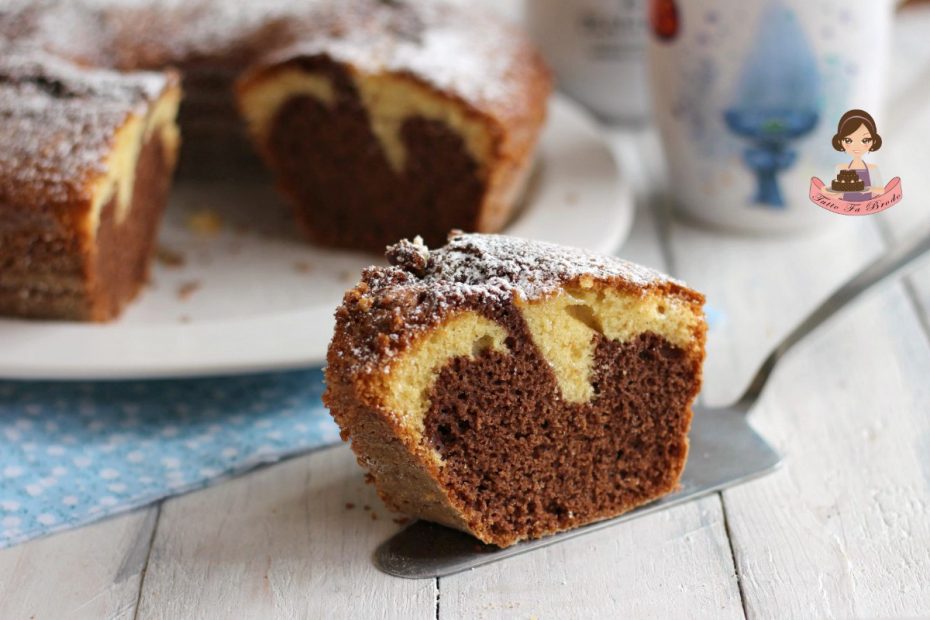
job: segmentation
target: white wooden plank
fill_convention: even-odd
[[[521,556],[440,580],[439,618],[559,618],[678,617],[743,618],[743,613],[718,497],[712,496]]]
[[[0,551],[0,618],[68,619],[132,618],[135,612],[140,582],[140,575],[145,563],[157,514],[157,508],[152,507],[85,527],[41,539]]]
[[[747,611],[751,617],[844,617],[916,615],[930,608],[930,524],[927,451],[930,446],[930,420],[925,413],[930,402],[930,350],[910,305],[899,288],[882,291],[816,334],[783,362],[752,422],[788,456],[786,466],[773,476],[724,492],[724,503]],[[734,237],[676,224],[672,245],[680,275],[707,293],[709,301],[725,314],[725,323],[712,334],[706,384],[710,402],[725,403],[736,397],[769,348],[835,286],[880,252],[882,244],[874,220],[843,221],[834,233],[818,237],[779,239]]]
[[[881,253],[883,247],[880,235],[872,222],[862,219],[845,218],[839,221],[835,229],[819,235],[787,237],[741,236],[708,230],[676,221],[673,227],[671,248],[677,268],[676,275],[707,295],[707,306],[714,310],[716,324],[709,334],[703,396],[707,404],[726,404],[736,399],[745,387],[764,357],[778,341],[839,284]]]
[[[725,492],[725,502],[749,615],[769,617],[916,617],[930,610],[930,421],[930,349],[900,286],[870,299],[818,335],[782,369],[756,417],[757,426],[789,456],[786,467],[771,478]]]
[[[375,570],[370,558],[375,546],[400,528],[378,499],[346,446],[327,449],[236,479],[203,491],[171,500],[164,504],[142,589],[139,618],[356,618],[435,618],[436,580],[410,581],[389,577]]]

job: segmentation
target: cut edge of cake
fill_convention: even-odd
[[[0,106],[22,102],[25,115],[3,133],[17,145],[11,148],[18,163],[0,179],[0,206],[7,214],[0,223],[0,236],[8,250],[0,258],[6,266],[0,274],[0,314],[32,318],[102,321],[113,319],[144,285],[181,140],[176,118],[181,97],[180,77],[173,71],[121,73],[81,66],[34,51],[10,55],[0,69],[8,74]]]
[[[111,151],[102,164],[103,170],[87,181],[88,193],[93,196],[89,222],[95,236],[99,225],[100,215],[108,201],[115,196],[117,208],[115,214],[118,223],[122,223],[131,211],[137,164],[143,148],[154,138],[158,139],[169,169],[173,169],[176,163],[181,140],[180,131],[176,121],[182,95],[179,76],[173,72],[167,72],[164,88],[151,103],[143,104],[140,109],[130,112],[113,137]]]
[[[440,92],[409,74],[382,71],[373,73],[357,66],[339,63],[346,69],[368,115],[371,129],[393,170],[400,173],[406,165],[406,149],[401,136],[401,126],[407,118],[418,117],[441,122],[461,137],[469,154],[477,163],[483,179],[487,176],[499,146],[501,128],[493,121],[449,94]],[[285,103],[294,97],[311,97],[331,108],[336,102],[337,93],[330,77],[311,68],[301,68],[317,59],[335,62],[324,54],[302,55],[291,52],[283,55],[284,61],[252,69],[236,84],[240,107],[251,135],[262,151],[267,151],[267,138],[278,113]]]
[[[552,78],[544,63],[525,36],[499,22],[480,15],[461,16],[456,10],[441,18],[424,8],[436,24],[418,39],[385,42],[377,32],[367,49],[337,27],[338,35],[322,35],[319,40],[301,42],[270,53],[255,63],[236,82],[237,103],[254,143],[296,208],[314,209],[297,192],[278,158],[271,137],[289,103],[301,98],[309,98],[335,115],[361,107],[375,147],[383,153],[393,175],[401,179],[408,171],[407,124],[412,120],[440,126],[454,139],[460,140],[480,188],[479,199],[451,225],[481,232],[498,232],[510,219],[530,180],[540,129],[545,121]],[[451,56],[455,50],[461,51],[446,72],[439,69],[443,56]],[[327,244],[327,235],[314,234],[313,223],[304,223],[313,239]],[[391,234],[368,248],[381,248],[398,237]],[[494,54],[483,73],[478,60]],[[490,41],[507,40],[506,49],[497,49]],[[441,239],[450,226],[430,236]],[[328,245],[353,245],[335,240]],[[469,41],[474,49],[462,52]],[[443,196],[442,187],[432,192]]]

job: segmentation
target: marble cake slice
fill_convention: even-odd
[[[452,233],[446,246],[431,251],[418,242],[404,241],[387,249],[391,266],[368,268],[337,310],[335,334],[328,352],[326,403],[385,502],[394,509],[469,532],[482,541],[504,546],[615,516],[675,490],[687,459],[691,406],[700,386],[706,329],[702,295],[651,270],[614,258],[549,244],[496,235]]]
[[[146,281],[161,214],[165,205],[180,140],[175,120],[181,94],[178,76],[172,72],[121,73],[79,66],[36,50],[0,50],[0,167],[0,314],[32,318],[104,321],[116,317]]]
[[[466,10],[442,3],[339,2],[337,11],[320,11],[310,37],[262,57],[237,82],[237,98],[255,144],[295,211],[298,223],[311,240],[327,245],[379,250],[400,238],[420,234],[430,243],[441,244],[451,227],[490,233],[500,230],[509,220],[529,178],[539,133],[545,118],[551,79],[541,57],[525,35],[511,26],[472,7]]]

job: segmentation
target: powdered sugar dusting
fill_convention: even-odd
[[[304,0],[249,0],[245,2],[226,0],[9,0],[9,7],[0,7],[0,34],[9,41],[26,42],[84,62],[121,69],[157,69],[167,65],[182,66],[208,57],[240,70],[262,56],[277,54],[288,48],[304,52],[318,51],[374,71],[399,71],[416,76],[428,84],[452,92],[475,106],[520,107],[521,77],[537,65],[525,35],[498,18],[471,7],[465,8],[436,1],[410,0]]]
[[[0,58],[0,145],[0,202],[12,206],[42,208],[89,198],[84,195],[86,181],[101,172],[115,133],[130,113],[142,114],[149,103],[159,96],[170,79],[166,75],[153,73],[121,74],[108,71],[78,67],[62,59],[38,50],[20,48],[1,50]]]
[[[417,9],[420,29],[415,36],[396,36],[390,54],[384,61],[384,69],[407,72],[418,76],[441,89],[456,93],[473,103],[508,102],[519,90],[514,87],[521,82],[514,77],[523,63],[530,64],[523,54],[526,43],[523,35],[497,18],[488,15],[473,7],[468,15],[462,14],[462,9],[435,3],[425,3]]]
[[[388,256],[394,265],[389,267],[370,267],[363,272],[361,282],[347,294],[337,314],[337,329],[329,360],[331,364],[349,365],[352,373],[375,373],[418,334],[441,322],[457,310],[468,309],[492,316],[512,311],[515,300],[532,301],[547,297],[570,284],[579,284],[585,278],[620,285],[645,293],[650,288],[668,285],[684,287],[681,283],[650,269],[615,257],[592,254],[582,250],[544,242],[500,235],[455,233],[443,247],[425,252],[414,243],[403,242],[388,249]]]
[[[619,279],[636,287],[643,287],[672,280],[658,272],[613,256],[592,254],[582,250],[545,242],[500,235],[472,234],[458,234],[451,237],[447,245],[431,253],[431,270],[425,278],[431,284],[448,283],[472,287],[481,285],[506,295],[515,294],[525,300],[532,300],[547,296],[568,282],[575,281],[584,276],[605,280]]]
[[[0,31],[5,30],[18,40],[41,46],[59,54],[105,66],[121,68],[160,68],[167,64],[182,64],[189,59],[237,53],[237,48],[247,48],[250,38],[260,34],[264,28],[307,13],[314,1],[294,2],[290,0],[250,0],[246,2],[219,0],[12,0],[20,9],[10,9],[7,15],[0,13]],[[3,26],[11,24],[17,15],[19,24],[15,31]]]
[[[439,89],[453,94],[479,108],[489,106],[498,109],[520,108],[527,78],[541,67],[525,35],[500,19],[474,8],[466,9],[440,2],[389,2],[369,0],[350,0],[339,3],[324,3],[291,32],[294,44],[276,49],[265,57],[270,63],[301,55],[323,54],[371,73],[398,72],[413,76]]]

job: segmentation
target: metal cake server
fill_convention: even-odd
[[[679,490],[656,501],[615,518],[595,523],[540,539],[523,542],[504,549],[484,544],[467,534],[425,521],[417,521],[383,543],[376,549],[373,559],[377,568],[391,575],[412,579],[442,577],[524,553],[599,530],[694,499],[755,478],[772,471],[781,463],[782,457],[749,426],[747,417],[760,396],[778,361],[797,343],[861,294],[910,264],[930,249],[930,228],[904,240],[854,276],[831,295],[779,343],[767,357],[742,395],[734,404],[724,407],[695,406],[690,438],[689,456]]]

